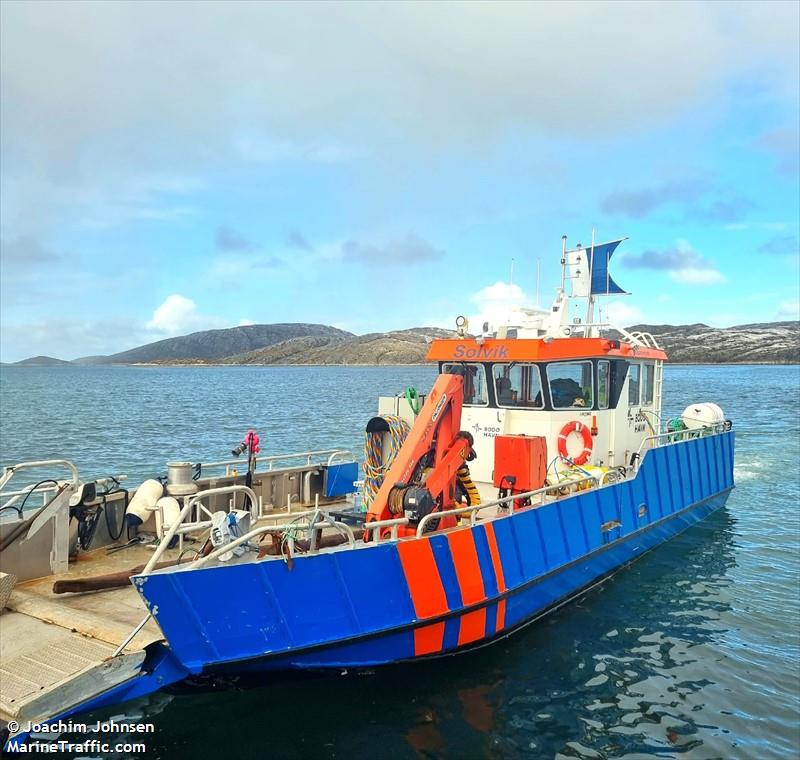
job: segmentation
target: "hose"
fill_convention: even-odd
[[[90,514],[87,508],[81,507],[81,511],[78,517],[77,531],[79,547],[84,551],[88,550],[95,533],[102,507],[98,507]]]
[[[363,502],[367,511],[373,502],[388,471],[400,450],[410,430],[409,424],[401,418],[393,415],[386,415],[381,418],[387,425],[387,430],[365,433],[365,447],[364,452],[365,458],[363,467],[365,475],[363,493]],[[389,437],[387,454],[384,462],[384,436],[387,432]]]
[[[466,496],[468,505],[471,506],[478,506],[481,502],[479,493],[474,483],[471,478],[469,468],[465,462],[457,471],[456,475],[458,481]]]
[[[95,494],[102,499],[102,503],[101,508],[104,513],[105,522],[109,536],[114,543],[120,539],[125,528],[127,511],[129,504],[129,493],[127,489],[121,488],[119,480],[112,476],[108,479],[114,484],[102,491]],[[112,530],[107,502],[107,497],[118,492],[123,492],[124,505],[118,531]]]
[[[58,486],[58,482],[53,479],[44,479],[35,484],[25,495],[18,509],[21,513],[24,508],[25,503],[33,492],[42,485],[49,483],[53,483],[54,485]]]
[[[417,390],[412,385],[405,390],[405,398],[415,417],[419,414],[422,405]]]

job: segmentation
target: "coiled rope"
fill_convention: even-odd
[[[386,474],[394,461],[402,445],[410,430],[409,424],[401,417],[390,415],[386,415],[381,418],[387,423],[388,431],[365,432],[365,447],[363,500],[365,506],[368,510],[374,500]],[[389,437],[389,445],[384,462],[384,437],[387,433]]]

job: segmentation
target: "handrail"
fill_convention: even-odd
[[[514,494],[498,499],[472,506],[472,505],[439,512],[432,512],[422,518],[418,523],[416,536],[421,537],[428,522],[447,515],[456,515],[468,512],[472,513],[471,518],[471,524],[474,525],[477,512],[485,508],[502,505],[508,502],[526,498],[556,490],[560,485],[552,485],[519,494]],[[566,480],[563,485],[576,485],[588,481],[600,482],[596,476],[589,475],[582,478]]]
[[[351,451],[343,449],[339,449],[332,452],[328,458],[327,465],[329,466],[333,464],[337,456],[346,454],[353,458],[349,461],[355,461],[353,453]]]
[[[578,325],[574,325],[575,329],[583,329],[584,335],[588,337],[592,330],[602,331],[604,329],[609,329],[617,331],[630,343],[646,348],[662,349],[662,348],[652,333],[638,330],[631,331],[607,321],[605,322],[582,322]]]
[[[376,543],[380,543],[380,529],[387,527],[391,528],[390,537],[392,541],[397,539],[398,528],[409,524],[409,519],[405,517],[382,520],[366,523],[364,526],[365,531],[369,531],[371,534],[370,540]]]
[[[3,492],[0,497],[8,499],[0,507],[13,506],[20,498],[29,494],[37,494],[44,495],[49,492],[58,490],[59,485],[51,483],[47,484],[30,484],[17,491]],[[100,486],[113,482],[120,483],[127,480],[128,476],[123,474],[113,477],[103,477],[93,479],[93,482]],[[113,497],[113,493],[108,495]]]
[[[283,460],[301,459],[306,458],[306,464],[310,465],[313,457],[332,456],[336,454],[348,454],[354,456],[349,450],[338,448],[329,448],[329,449],[306,451],[302,452],[256,457],[255,461],[257,467],[259,463],[267,463],[271,466],[265,472],[271,471],[273,463]],[[241,459],[229,459],[205,463],[207,462],[200,463],[204,469],[225,467],[246,464],[246,461]]]
[[[682,430],[669,431],[645,437],[642,441],[637,452],[640,462],[644,448],[648,441],[653,441],[657,439],[681,437],[682,440],[673,440],[672,443],[680,443],[695,439],[711,431],[711,434],[715,435],[726,431],[724,430],[725,422],[719,422],[697,428],[686,428]]]
[[[7,484],[19,470],[40,467],[63,466],[69,469],[71,473],[71,481],[73,486],[77,486],[79,481],[79,475],[78,470],[75,464],[68,460],[62,459],[54,459],[50,460],[44,460],[24,462],[11,466],[4,467],[2,476],[0,476],[0,493],[4,489]]]
[[[187,569],[195,569],[245,543],[260,535],[271,531],[292,529],[306,531],[315,530],[321,527],[330,527],[338,530],[343,528],[348,538],[348,543],[350,547],[355,547],[355,537],[351,528],[342,522],[325,519],[313,523],[299,524],[293,521],[282,525],[272,526],[261,526],[234,540],[219,547],[206,556],[197,558]]]
[[[42,503],[46,500],[46,495],[50,492],[58,490],[59,486],[51,483],[46,485],[39,485],[35,489],[33,484],[27,486],[20,490],[2,493],[0,497],[8,499],[0,507],[0,508],[11,507],[23,496],[27,497],[28,494],[37,494],[43,496]]]
[[[249,496],[253,505],[257,504],[257,498],[255,493],[251,488],[241,485],[233,485],[201,491],[187,499],[178,517],[171,525],[150,559],[140,574],[145,575],[150,573],[176,534],[187,515],[195,505],[208,496],[219,495],[231,493],[244,493]]]

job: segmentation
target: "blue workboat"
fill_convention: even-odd
[[[562,250],[563,279],[551,310],[510,310],[499,324],[483,324],[475,331],[460,317],[452,338],[432,341],[427,358],[439,365],[439,377],[425,398],[409,393],[380,399],[378,414],[367,422],[363,478],[353,456],[345,452],[305,452],[283,467],[259,457],[259,438],[250,432],[236,451],[249,454],[246,469],[224,461],[225,473],[212,476],[192,463],[170,463],[166,484],[148,480],[131,495],[118,486],[103,493],[105,510],[116,499],[129,530],[123,538],[112,535],[101,546],[152,534],[152,546],[121,589],[106,576],[71,578],[70,567],[20,584],[11,595],[10,610],[29,614],[55,576],[54,596],[88,616],[101,588],[131,604],[130,578],[145,615],[124,637],[96,625],[95,637],[113,647],[112,660],[128,657],[128,665],[99,690],[36,717],[47,721],[147,693],[194,673],[363,668],[453,654],[491,644],[564,604],[725,504],[733,485],[734,433],[717,404],[691,399],[682,415],[662,421],[662,377],[666,353],[651,335],[614,328],[594,317],[601,296],[622,293],[607,269],[619,241]],[[92,509],[100,496],[74,478],[64,490],[75,513]],[[0,700],[6,722],[10,709]]]

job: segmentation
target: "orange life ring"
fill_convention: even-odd
[[[593,443],[591,433],[587,426],[578,421],[573,421],[566,424],[562,429],[558,437],[558,449],[559,455],[563,458],[570,459],[575,465],[583,465],[588,461],[592,451]],[[570,458],[567,449],[567,439],[574,431],[582,435],[584,446],[583,451],[576,458]]]

